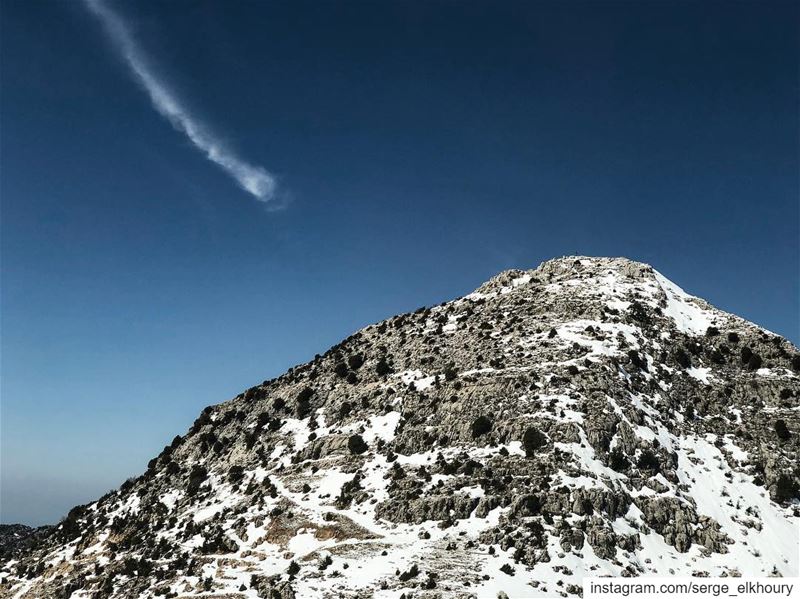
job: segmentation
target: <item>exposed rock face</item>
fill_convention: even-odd
[[[188,597],[200,593],[217,597],[396,597],[407,591],[418,597],[527,596],[577,593],[583,575],[691,574],[798,575],[800,354],[788,341],[689,296],[647,265],[621,259],[569,257],[546,262],[534,271],[504,271],[464,298],[368,326],[317,358],[219,405],[206,408],[185,436],[175,438],[141,476],[90,505],[78,507],[33,547],[21,548],[3,564],[1,595],[11,597]]]

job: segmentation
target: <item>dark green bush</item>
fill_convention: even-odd
[[[619,448],[614,448],[609,454],[609,467],[618,472],[622,472],[626,470],[630,467],[630,462],[625,455]]]
[[[754,371],[759,369],[762,365],[763,361],[759,354],[753,353],[750,357],[747,362],[747,366],[748,370]]]
[[[637,467],[641,470],[649,470],[655,473],[659,472],[660,466],[657,456],[650,450],[646,449],[641,452],[637,461]]]
[[[547,439],[543,433],[534,427],[530,427],[524,431],[522,442],[522,447],[528,457],[533,456],[537,450],[544,446],[545,446]]]
[[[471,429],[472,437],[476,438],[485,434],[491,431],[493,425],[491,420],[487,416],[481,415],[472,422]]]
[[[244,473],[244,468],[240,465],[234,465],[230,467],[228,474],[228,479],[231,484],[235,484],[239,482],[243,479]]]
[[[351,435],[348,439],[348,447],[349,451],[353,454],[362,454],[369,448],[361,436],[357,434],[354,435]]]
[[[774,429],[779,439],[784,440],[788,440],[792,436],[784,420],[778,418],[774,425]]]
[[[740,353],[741,359],[742,364],[748,364],[749,361],[753,354],[752,349],[748,346],[742,348]]]
[[[348,359],[348,364],[351,370],[355,370],[359,369],[364,363],[364,358],[362,354],[352,354]]]
[[[789,475],[781,474],[777,481],[776,485],[775,500],[779,503],[788,502],[798,497],[798,487],[794,480]]]
[[[202,484],[208,478],[208,472],[204,466],[195,463],[190,471],[189,480],[186,491],[188,495],[192,495],[196,494]]]
[[[376,364],[376,373],[380,376],[385,376],[393,372],[393,370],[389,363],[387,362],[386,358],[382,357]]]
[[[685,368],[689,368],[691,365],[691,359],[688,353],[682,348],[678,348],[674,354],[674,359],[681,367]]]
[[[628,357],[632,365],[636,368],[640,370],[647,371],[648,367],[646,360],[642,358],[640,354],[635,350],[632,349],[627,352]]]

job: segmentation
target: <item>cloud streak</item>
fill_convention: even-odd
[[[274,176],[262,167],[248,163],[228,148],[196,118],[185,107],[180,100],[154,72],[146,55],[136,42],[124,20],[100,0],[84,0],[85,5],[101,22],[109,37],[129,68],[132,74],[148,95],[155,110],[165,118],[211,161],[231,176],[240,187],[260,201],[273,205],[277,202],[277,182]]]

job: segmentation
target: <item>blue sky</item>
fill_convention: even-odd
[[[176,434],[184,432],[200,411],[321,352],[367,323],[467,293],[501,269],[536,267],[542,260],[566,254],[621,255],[649,262],[688,291],[798,342],[798,7],[797,3],[605,2],[283,2],[103,2],[124,24],[152,73],[227,152],[272,177],[277,189],[260,197],[212,162],[158,111],[85,2],[23,2],[0,2],[2,66],[0,193],[2,201],[2,479],[0,521],[54,522],[74,504],[90,500],[135,474]]]

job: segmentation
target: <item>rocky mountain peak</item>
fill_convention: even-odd
[[[205,409],[188,432],[169,443],[143,474],[88,506],[79,506],[34,546],[11,551],[3,567],[4,588],[15,597],[62,597],[66,590],[87,597],[167,596],[298,597],[478,597],[577,594],[584,575],[684,574],[689,575],[797,575],[799,381],[800,355],[788,341],[689,295],[648,265],[624,259],[571,256],[543,262],[536,270],[502,272],[463,298],[369,325],[314,359],[223,403]]]
[[[583,279],[590,279],[612,274],[634,281],[653,277],[656,271],[648,264],[633,261],[622,257],[616,258],[579,256],[575,255],[551,259],[543,262],[535,269],[531,270],[510,269],[501,272],[494,276],[478,288],[476,292],[487,293],[515,287],[527,282],[532,278],[537,278],[548,283],[569,280],[579,281]]]

